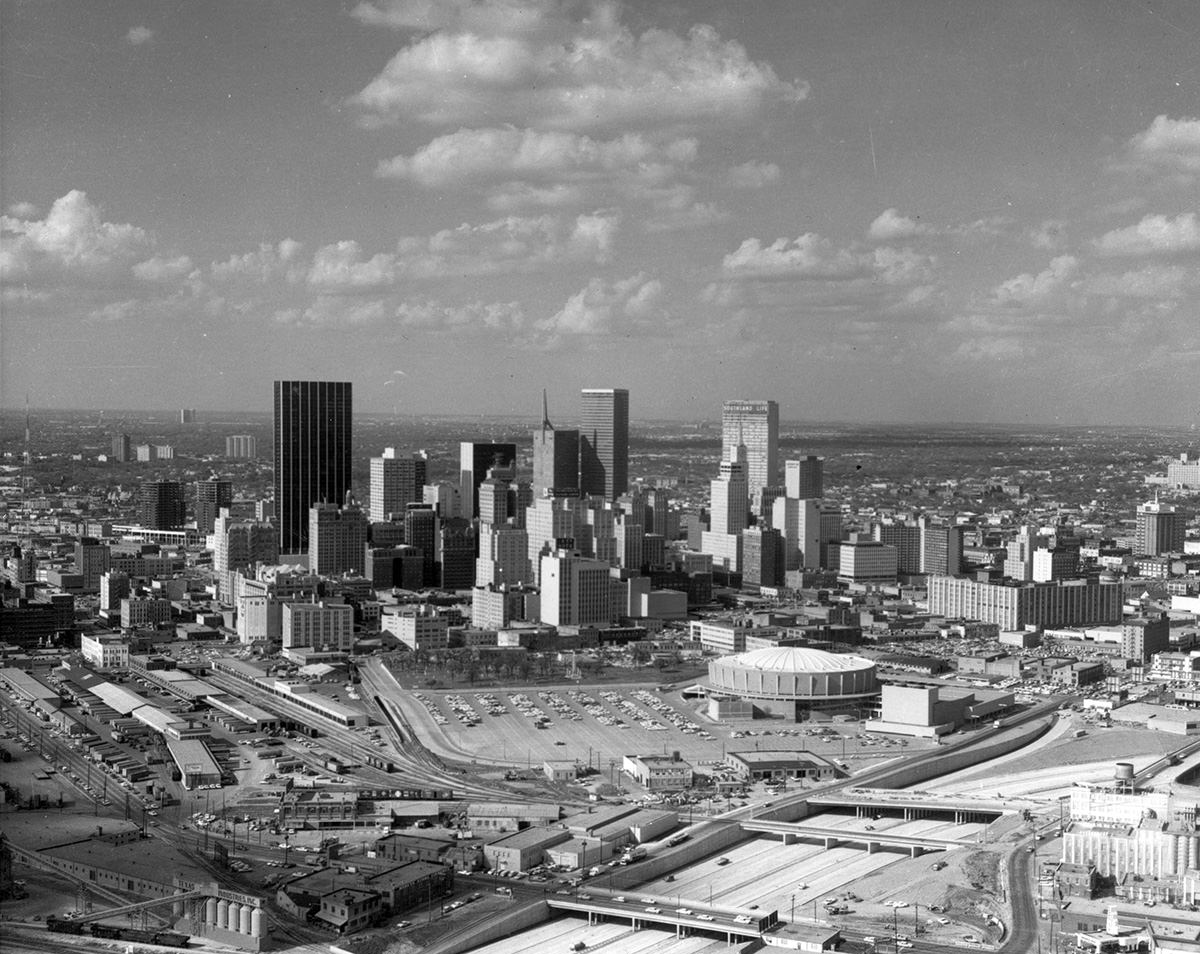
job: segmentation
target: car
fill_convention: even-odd
[[[937,922],[941,925],[948,925],[951,921],[945,917],[938,917]]]
[[[724,866],[730,864],[730,859],[725,856],[718,858],[716,864],[719,866]]]
[[[613,897],[613,901],[619,903],[625,903],[627,899],[621,895]]]
[[[651,897],[643,897],[639,900],[645,904],[651,904],[655,903],[655,899]]]
[[[675,913],[683,915],[691,915],[694,913],[692,909],[685,907],[677,908]]]
[[[644,910],[648,913],[656,914],[661,913],[661,908],[651,905],[652,906],[647,906]]]
[[[734,922],[743,924],[747,924],[751,923],[751,918],[747,915],[738,915],[733,918]]]
[[[695,915],[700,920],[712,922],[714,918],[712,915],[704,913],[699,913]]]

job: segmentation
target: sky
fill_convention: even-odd
[[[541,388],[549,389],[552,419],[575,420],[580,387],[628,387],[633,419],[715,419],[725,398],[775,398],[784,420],[1046,424],[1196,424],[1200,408],[1200,5],[1191,0],[813,0],[585,2],[546,0],[325,0],[96,3],[19,0],[0,4],[0,407],[167,408],[268,411],[274,378],[352,380],[357,411],[406,414],[540,413]]]

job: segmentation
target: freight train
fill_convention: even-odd
[[[187,935],[168,930],[143,930],[118,926],[96,922],[82,922],[51,915],[46,919],[47,929],[52,932],[76,935],[89,935],[93,937],[155,944],[169,947],[186,948],[191,938]]]

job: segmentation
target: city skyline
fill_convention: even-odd
[[[1194,423],[1198,410],[1185,385],[1200,374],[1200,208],[1200,126],[1194,53],[1200,10],[1183,1],[1095,8],[1037,0],[1000,5],[773,2],[744,8],[707,0],[667,5],[378,0],[353,4],[11,4],[0,7],[3,209],[0,407],[67,408],[143,404],[228,411],[261,407],[269,380],[354,379],[359,412],[454,416],[535,407],[540,386],[563,408],[576,389],[611,381],[635,394],[638,419],[711,420],[713,394],[770,394],[785,420],[1105,425]]]

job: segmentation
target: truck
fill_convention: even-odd
[[[645,858],[648,854],[644,846],[638,846],[626,850],[623,856],[623,860],[627,863],[635,862]]]

